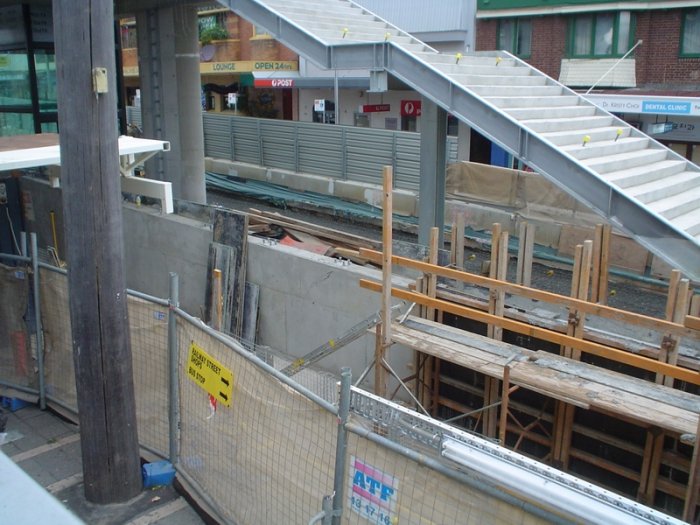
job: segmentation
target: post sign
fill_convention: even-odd
[[[401,100],[401,116],[420,116],[422,112],[421,100]]]
[[[273,79],[267,78],[255,78],[254,81],[254,87],[281,88],[294,88],[294,79],[288,78]]]
[[[370,104],[368,105],[360,105],[359,110],[360,113],[369,113],[382,112],[386,112],[390,111],[390,104]]]
[[[231,370],[225,367],[215,359],[207,353],[198,345],[194,341],[190,344],[187,365],[187,373],[191,380],[193,381],[218,401],[222,402],[226,406],[230,406],[233,386],[233,375]]]

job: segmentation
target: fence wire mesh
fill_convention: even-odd
[[[41,267],[40,272],[42,322],[44,338],[44,362],[46,395],[49,401],[57,401],[77,413],[77,400],[74,369],[67,275]]]
[[[307,523],[319,510],[323,496],[333,492],[336,430],[337,424],[334,416],[258,367],[234,350],[187,321],[178,320],[180,366],[179,370],[181,426],[180,455],[181,466],[219,506],[219,511],[226,519],[236,523]],[[231,388],[226,390],[220,381],[213,390],[209,385],[209,371],[216,369],[231,380]],[[230,394],[229,404],[224,403]]]
[[[25,320],[30,289],[30,273],[29,268],[23,265],[15,266],[7,266],[0,264],[0,295],[3,299],[0,303],[0,378],[11,384],[29,388],[37,388],[38,378],[35,372],[36,368],[35,339],[34,326],[28,324]]]
[[[140,444],[166,457],[169,450],[169,425],[168,421],[169,399],[168,347],[167,342],[168,308],[134,297],[129,297],[128,306],[133,372],[138,434]]]

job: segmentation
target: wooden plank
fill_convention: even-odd
[[[221,209],[212,209],[213,239],[214,243],[218,243],[233,249],[228,253],[231,257],[229,271],[224,273],[224,282],[225,286],[222,291],[225,299],[224,310],[225,322],[222,326],[222,330],[226,331],[239,339],[242,332],[244,303],[245,299],[245,285],[248,245],[247,238],[248,218],[247,214]]]
[[[117,128],[117,95],[114,43],[114,9],[112,0],[87,0],[83,2],[57,0],[53,7],[55,35],[58,119],[61,123],[60,147],[65,249],[67,261],[73,348],[79,415],[85,495],[89,502],[101,504],[127,501],[140,493],[142,484],[133,382],[133,372],[127,306]],[[94,93],[91,80],[94,67],[109,71],[107,92]]]
[[[222,281],[222,271],[215,267],[212,272],[212,283],[211,306],[212,317],[211,322],[211,326],[216,330],[221,330],[223,315]]]
[[[604,305],[596,304],[544,291],[504,282],[479,275],[444,267],[434,267],[424,262],[406,258],[393,256],[393,264],[423,272],[433,272],[440,276],[462,282],[484,287],[501,289],[506,292],[537,300],[569,307],[575,307],[585,313],[619,321],[631,323],[642,327],[667,331],[685,337],[700,339],[700,318],[697,322],[690,318],[691,327],[686,327],[672,322],[614,308]],[[381,253],[366,249],[360,249],[360,255],[374,262],[381,262]]]
[[[254,283],[246,282],[245,287],[245,291],[241,339],[245,342],[252,346],[256,344],[259,308],[260,286]]]
[[[574,338],[545,329],[505,318],[498,318],[487,313],[438,299],[431,299],[417,293],[396,288],[392,289],[392,295],[398,298],[427,305],[432,305],[445,311],[463,317],[486,323],[498,323],[506,329],[557,344],[566,344],[588,353],[654,372],[662,372],[675,378],[695,384],[700,384],[700,374],[697,372],[660,362],[641,356],[632,354],[589,341]],[[381,284],[365,279],[360,279],[360,286],[365,289],[381,292],[382,288]]]
[[[284,216],[278,213],[273,213],[251,209],[249,214],[251,221],[260,222],[267,224],[271,223],[290,228],[314,235],[358,249],[363,248],[372,248],[377,250],[381,248],[381,243],[377,241],[337,230],[315,224]]]

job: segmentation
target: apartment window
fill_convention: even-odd
[[[631,48],[633,34],[632,17],[629,11],[579,15],[572,18],[570,34],[570,56],[577,57],[594,57],[598,58],[622,56]]]
[[[520,57],[529,57],[531,53],[532,24],[530,19],[520,19],[515,18],[511,19],[504,19],[499,22],[498,33],[498,49],[506,50]]]
[[[137,48],[137,30],[135,24],[129,23],[120,26],[121,40],[121,45],[122,49]]]
[[[683,15],[683,21],[681,37],[681,55],[686,56],[700,56],[700,8],[686,11]]]

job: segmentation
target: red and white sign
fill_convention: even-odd
[[[390,104],[374,104],[372,105],[360,105],[359,110],[362,113],[387,112],[390,111]]]
[[[416,117],[421,115],[421,100],[401,100],[401,116],[416,116]]]
[[[282,88],[290,88],[294,87],[294,79],[289,78],[285,79],[277,79],[264,78],[260,79],[254,79],[254,87]]]

